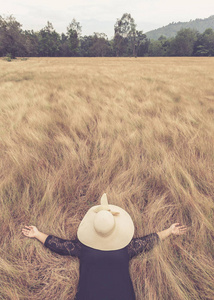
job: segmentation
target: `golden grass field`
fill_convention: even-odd
[[[135,237],[165,229],[173,223],[179,222],[188,226],[187,235],[178,237],[172,236],[147,254],[136,257],[130,262],[130,269],[137,300],[214,300],[214,294],[214,130],[214,58],[31,58],[25,61],[18,59],[9,63],[0,59],[0,138],[1,185],[0,210],[0,299],[72,300],[77,290],[79,259],[60,256],[51,252],[36,240],[24,237],[20,230],[26,225],[35,225],[43,232],[69,239],[75,238],[77,228],[83,216],[92,205],[99,204],[101,195],[106,191],[110,203],[121,206],[131,214],[136,228]]]

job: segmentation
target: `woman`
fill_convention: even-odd
[[[76,300],[135,300],[135,295],[129,273],[129,260],[140,253],[149,251],[159,242],[172,234],[176,235],[180,235],[185,233],[187,229],[185,226],[180,226],[179,223],[172,224],[168,229],[157,233],[152,233],[146,236],[139,238],[133,238],[134,232],[134,224],[129,214],[124,210],[117,206],[108,204],[106,193],[101,197],[101,205],[93,206],[86,214],[78,227],[77,236],[78,238],[74,240],[66,240],[39,232],[35,226],[26,226],[22,231],[25,236],[38,239],[41,242],[49,249],[59,254],[75,256],[80,259],[80,276]]]

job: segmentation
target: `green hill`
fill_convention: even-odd
[[[202,33],[208,28],[210,28],[214,29],[214,15],[213,15],[208,18],[191,20],[188,22],[183,22],[171,23],[166,26],[150,31],[146,33],[147,37],[150,39],[156,40],[162,35],[168,38],[174,37],[180,29],[185,28],[189,28],[194,29]]]

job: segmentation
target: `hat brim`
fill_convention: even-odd
[[[111,234],[105,237],[97,233],[97,232],[94,228],[94,219],[96,214],[95,209],[101,206],[99,205],[91,207],[82,220],[78,228],[77,232],[77,236],[80,242],[85,245],[92,248],[105,251],[116,250],[122,249],[128,245],[133,237],[134,233],[134,225],[132,220],[130,216],[126,211],[119,207],[114,205],[108,205],[110,210],[115,212],[119,212],[119,215],[114,216],[115,220],[115,225],[114,229]]]

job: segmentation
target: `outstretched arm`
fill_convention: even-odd
[[[36,226],[24,226],[26,227],[22,229],[22,233],[26,236],[30,238],[35,238],[37,239],[44,244],[46,239],[48,236],[48,235],[39,231]]]
[[[52,251],[61,255],[69,255],[79,257],[80,255],[81,248],[81,244],[77,239],[75,240],[67,240],[63,239],[50,235],[48,235],[39,231],[36,226],[24,226],[26,227],[22,229],[22,233],[26,236],[31,238],[35,238],[37,239],[44,244],[44,246],[48,248]]]
[[[129,257],[130,259],[138,254],[143,252],[145,253],[149,251],[154,248],[154,246],[158,244],[159,240],[163,240],[168,237],[172,234],[177,235],[181,235],[185,233],[188,227],[184,226],[183,226],[178,223],[174,223],[167,229],[163,231],[155,233],[152,233],[148,235],[138,238],[133,238],[129,245],[128,246],[128,251]]]
[[[171,234],[176,235],[182,235],[186,233],[187,229],[187,227],[183,225],[180,225],[180,223],[175,223],[173,224],[167,229],[160,232],[157,232],[158,236],[159,236],[160,240],[163,240],[170,236]]]

